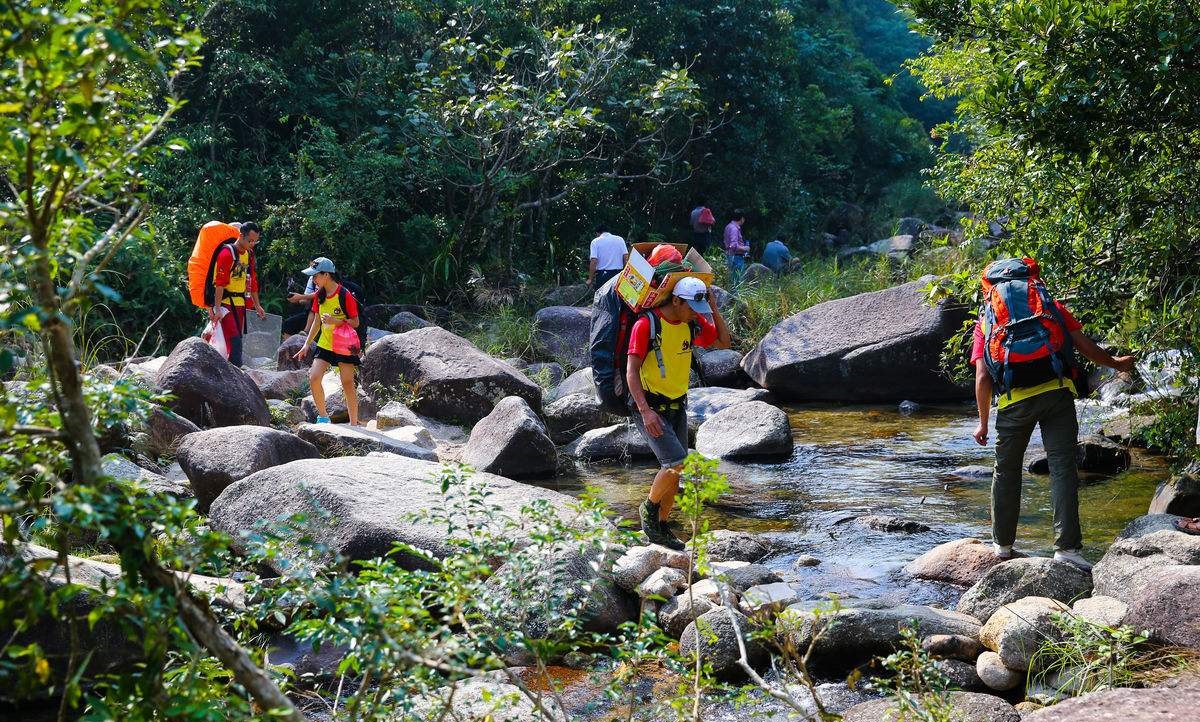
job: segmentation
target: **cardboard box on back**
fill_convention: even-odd
[[[680,279],[689,276],[702,280],[707,286],[711,287],[713,276],[712,268],[699,253],[684,244],[669,244],[676,248],[693,267],[693,271],[679,271],[668,274],[657,287],[653,286],[654,267],[645,259],[659,243],[648,242],[632,244],[628,261],[618,280],[617,290],[623,301],[635,311],[656,307],[667,301],[673,288]]]

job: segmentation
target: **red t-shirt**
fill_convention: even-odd
[[[632,329],[627,354],[643,359],[650,350],[650,328],[649,321],[644,315],[637,319]],[[718,334],[715,324],[704,315],[697,314],[696,320],[700,330],[692,341],[693,346],[704,348],[711,346],[718,339]],[[664,324],[672,323],[663,317],[660,311],[656,309],[654,312]]]
[[[214,279],[214,286],[227,287],[230,283],[234,268],[235,254],[234,246],[226,245],[219,249],[215,265]],[[253,252],[248,252],[249,262],[245,272],[247,277],[246,292],[258,292],[258,288],[254,257]]]
[[[977,320],[973,333],[973,345],[969,362],[974,365],[977,361],[984,358],[986,341],[982,331],[981,322]],[[1082,326],[1061,302],[1055,301],[1056,306],[1063,319],[1067,332],[1070,333],[1081,330]],[[1031,356],[1027,354],[1014,353],[1010,354],[1010,362],[1019,362],[1031,360]]]

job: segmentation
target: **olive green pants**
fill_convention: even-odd
[[[1044,393],[1015,403],[996,412],[996,460],[991,492],[991,508],[993,539],[996,544],[1011,546],[1015,541],[1020,509],[1024,454],[1035,426],[1040,428],[1049,467],[1056,549],[1071,550],[1082,548],[1082,536],[1079,516],[1078,489],[1079,484],[1076,455],[1078,424],[1073,395],[1066,389]]]

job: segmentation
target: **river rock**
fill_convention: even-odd
[[[554,360],[560,360],[572,367],[583,367],[590,364],[590,333],[591,311],[590,307],[583,308],[572,306],[551,306],[535,312],[533,323],[532,341],[536,351],[544,357]]]
[[[769,397],[769,393],[762,389],[738,389],[709,386],[689,390],[687,411],[689,428],[694,434],[703,422],[720,411],[742,403],[754,401],[766,401]]]
[[[821,622],[824,631],[814,646],[810,669],[820,668],[831,673],[850,669],[875,657],[889,654],[897,649],[902,640],[900,632],[901,625],[916,625],[921,637],[952,634],[978,638],[981,624],[977,619],[968,615],[919,605],[877,606],[873,604],[846,608],[822,615]],[[812,610],[814,606],[826,606],[813,603],[802,603],[788,608],[785,614],[794,623],[793,643],[801,650],[808,649],[813,637],[815,617]]]
[[[960,691],[953,691],[945,694],[952,707],[952,719],[956,722],[1020,722],[1021,716],[1012,705],[1000,698],[984,693]],[[847,710],[842,717],[843,722],[893,722],[900,718],[901,710],[890,697],[859,704]]]
[[[1158,487],[1148,510],[1148,514],[1171,514],[1189,517],[1200,516],[1200,462],[1193,462],[1180,473],[1161,483]]]
[[[370,388],[377,384],[385,393],[400,390],[404,384],[411,384],[417,392],[412,405],[413,411],[443,420],[476,422],[489,414],[497,401],[507,396],[521,396],[536,412],[541,410],[541,389],[518,371],[481,351],[468,341],[439,327],[434,326],[388,336],[372,345],[365,355],[362,368],[362,386]]]
[[[1009,691],[1023,684],[1027,680],[1024,672],[1010,669],[1004,665],[999,655],[995,652],[989,650],[981,653],[977,659],[975,667],[976,673],[984,685],[993,690],[1000,692]]]
[[[301,369],[307,369],[311,366],[314,355],[310,352],[303,360],[296,360],[295,355],[304,345],[306,338],[305,334],[299,333],[288,337],[278,348],[276,352],[276,370],[283,371]]]
[[[775,614],[791,605],[804,600],[810,593],[806,590],[802,590],[782,581],[749,587],[744,592],[739,606],[744,613],[750,616],[763,613]]]
[[[349,423],[349,413],[345,398],[345,394],[338,378],[331,375],[325,383],[326,394],[325,399],[326,411],[332,423]],[[358,420],[361,425],[376,418],[379,410],[377,404],[364,390],[360,385],[355,387],[358,403]],[[318,417],[316,406],[312,396],[308,394],[301,402],[300,407],[309,423],[315,423]]]
[[[188,419],[175,413],[171,410],[155,404],[147,418],[144,429],[146,435],[144,451],[154,457],[173,456],[180,440],[183,436],[201,430],[198,426]]]
[[[689,555],[685,552],[672,550],[660,545],[632,546],[624,552],[613,565],[612,572],[613,579],[618,586],[626,591],[633,592],[652,574],[659,569],[664,567],[677,569],[687,572],[690,568]]]
[[[1153,640],[1161,643],[1189,648],[1200,651],[1200,593],[1200,565],[1164,567],[1138,588],[1130,600],[1128,610],[1122,622],[1138,630],[1148,630]]]
[[[448,501],[436,483],[443,469],[438,463],[389,454],[377,454],[372,456],[301,460],[262,470],[228,487],[210,507],[211,526],[238,539],[241,532],[253,529],[261,521],[301,514],[317,522],[302,531],[312,537],[312,544],[326,545],[330,551],[355,561],[387,555],[397,541],[405,543],[441,558],[454,551],[445,525],[411,517],[435,508],[445,510]],[[517,519],[521,508],[536,500],[545,500],[562,520],[576,519],[573,497],[478,471],[468,478],[490,494],[486,502],[499,508],[497,515]],[[423,557],[402,553],[394,557],[407,569],[428,569],[432,565]],[[315,515],[317,508],[329,513],[332,520],[318,519]]]
[[[1101,474],[1114,474],[1127,470],[1131,464],[1131,455],[1126,448],[1098,434],[1093,434],[1079,440],[1076,449],[1076,458],[1079,471]],[[1030,473],[1044,475],[1049,473],[1049,464],[1046,455],[1041,455],[1027,465]]]
[[[577,370],[571,374],[547,394],[547,402],[561,399],[574,394],[587,394],[595,396],[595,388],[591,366]]]
[[[926,552],[906,566],[905,570],[914,577],[968,587],[978,582],[989,569],[1005,561],[993,553],[991,544],[978,539],[969,538],[943,543]],[[1017,553],[1017,558],[1025,556]]]
[[[916,534],[930,531],[930,527],[922,523],[889,515],[868,515],[859,517],[854,520],[857,525],[879,532],[898,534]]]
[[[390,318],[386,325],[387,329],[394,333],[402,333],[421,328],[425,328],[433,325],[426,320],[409,311],[405,310],[397,313]]]
[[[604,411],[598,398],[592,393],[578,393],[559,398],[547,405],[544,410],[546,428],[551,440],[558,444],[567,444],[587,431],[611,424],[615,419]]]
[[[182,439],[178,448],[177,459],[196,495],[198,512],[205,513],[211,504],[228,486],[258,471],[300,459],[313,459],[321,457],[314,445],[290,433],[271,428],[252,426],[238,426],[212,429],[191,434]]]
[[[975,663],[954,659],[938,659],[933,663],[949,680],[951,689],[970,691],[986,691],[990,688],[983,682],[977,672]]]
[[[966,479],[986,479],[990,480],[993,476],[993,467],[985,465],[967,465],[955,469],[949,472],[950,475]]]
[[[267,403],[274,422],[283,424],[289,427],[294,427],[301,423],[305,423],[307,418],[304,412],[300,407],[283,400],[275,399],[269,399]]]
[[[751,382],[749,378],[741,368],[742,354],[734,349],[715,349],[705,353],[700,358],[700,375],[705,386],[711,386],[740,389],[747,387]]]
[[[700,616],[718,608],[717,604],[708,596],[688,594],[686,590],[670,599],[658,610],[658,621],[664,632],[674,639],[679,639],[687,627],[695,621]]]
[[[1175,566],[1189,566],[1200,565],[1200,537],[1186,534],[1175,529],[1175,521],[1181,517],[1167,514],[1157,514],[1140,517],[1126,526],[1093,569],[1096,594],[1110,596],[1129,604],[1166,569]]]
[[[325,424],[303,423],[296,428],[297,435],[317,448],[323,457],[339,457],[362,456],[372,452],[384,452],[426,461],[439,461],[436,452],[414,442],[406,430],[413,427],[401,427],[383,432],[362,427],[339,424]]]
[[[817,557],[807,554],[800,554],[794,559],[792,566],[796,569],[801,569],[809,567],[815,567],[821,565],[822,561]]]
[[[702,661],[712,665],[713,673],[718,679],[733,681],[744,679],[746,674],[739,664],[741,655],[738,641],[739,633],[745,645],[747,661],[752,668],[760,671],[769,663],[770,654],[760,641],[749,636],[752,629],[750,620],[739,612],[723,608],[719,608],[703,614],[686,627],[680,639],[680,654],[685,658],[699,656]]]
[[[543,476],[554,472],[557,465],[557,453],[544,425],[522,397],[510,396],[499,401],[492,412],[476,424],[462,453],[461,461],[479,470],[516,478]]]
[[[635,590],[640,599],[657,598],[664,600],[669,600],[689,586],[686,573],[682,570],[669,567],[662,567],[650,574]]]
[[[924,638],[921,643],[922,649],[934,657],[967,661],[974,661],[984,650],[983,646],[976,638],[964,635],[931,635]]]
[[[929,277],[905,285],[818,304],[777,324],[743,360],[743,369],[761,386],[785,398],[801,400],[824,400],[854,402],[897,402],[907,399],[926,401],[967,398],[970,390],[947,380],[939,371],[944,342],[963,325],[967,310],[949,306],[929,306],[924,290]],[[878,324],[880,318],[894,319],[894,323]]]
[[[1200,685],[1192,677],[1147,689],[1121,688],[1104,690],[1069,699],[1049,707],[1032,712],[1021,718],[1025,722],[1193,722],[1200,707]]]
[[[1129,609],[1127,604],[1115,598],[1101,595],[1079,599],[1072,604],[1072,613],[1076,616],[1101,627],[1112,628],[1120,626],[1125,618]]]
[[[173,395],[167,406],[199,426],[228,426],[249,424],[269,426],[271,421],[265,398],[250,378],[242,371],[234,367],[211,346],[197,336],[180,341],[162,365],[155,379],[155,384],[159,390]]]
[[[589,461],[620,460],[636,458],[649,458],[654,456],[653,452],[638,430],[631,423],[623,423],[588,431],[567,447],[567,453],[579,459]]]
[[[701,424],[696,434],[696,448],[700,453],[713,457],[725,459],[754,459],[787,457],[793,452],[793,442],[787,415],[781,410],[762,401],[751,401],[729,407],[714,414]]]
[[[772,545],[768,540],[759,535],[745,532],[739,532],[721,529],[713,531],[707,549],[709,560],[713,562],[734,561],[757,562],[767,556],[772,550]]]
[[[135,481],[150,493],[159,494],[165,494],[182,499],[191,498],[194,494],[189,484],[182,480],[174,479],[156,473],[139,466],[133,461],[117,453],[109,453],[102,457],[102,470],[105,475],[120,481]]]
[[[295,398],[302,390],[309,389],[309,373],[307,368],[278,371],[259,369],[250,369],[245,372],[258,387],[267,400],[277,399],[284,400]]]
[[[1009,560],[997,565],[985,573],[978,582],[964,593],[958,604],[958,611],[986,620],[1003,605],[1030,596],[1048,597],[1069,604],[1079,598],[1090,594],[1093,586],[1091,574],[1067,562],[1040,557]]]
[[[376,414],[375,420],[377,429],[383,431],[399,427],[421,426],[422,424],[417,414],[400,401],[393,400],[386,403]]]
[[[1069,606],[1058,600],[1037,596],[1028,596],[1000,607],[980,629],[980,639],[984,646],[998,654],[1004,666],[1015,671],[1029,671],[1031,660],[1044,641],[1061,639],[1062,633],[1054,620],[1055,615],[1069,612]]]
[[[750,587],[775,583],[783,581],[779,575],[764,565],[737,561],[733,562],[715,562],[711,565],[713,577],[728,585],[736,594],[741,595]]]

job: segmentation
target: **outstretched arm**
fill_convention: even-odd
[[[1072,331],[1071,338],[1075,346],[1086,358],[1099,365],[1111,368],[1128,374],[1133,368],[1136,358],[1132,356],[1113,357],[1109,352],[1101,347],[1080,331]]]

